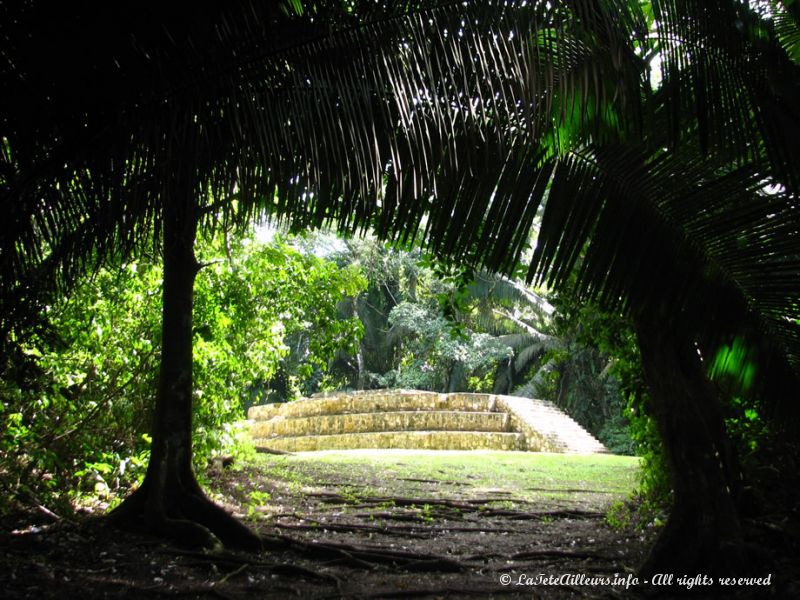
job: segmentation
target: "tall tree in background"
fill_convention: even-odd
[[[349,232],[374,227],[379,235],[404,240],[420,237],[438,254],[509,273],[517,262],[538,207],[547,195],[541,232],[529,274],[562,286],[577,267],[577,292],[633,314],[675,486],[675,508],[647,566],[725,569],[743,560],[737,501],[738,470],[727,448],[718,395],[706,375],[708,363],[735,339],[744,340],[745,358],[759,369],[757,392],[785,423],[798,423],[787,390],[796,390],[800,355],[798,184],[800,180],[800,77],[797,62],[797,5],[793,2],[553,0],[546,2],[409,3],[396,10],[375,2],[329,3],[202,3],[188,12],[175,4],[60,7],[34,2],[3,8],[2,200],[8,225],[0,238],[3,332],[23,327],[53,280],[65,290],[75,272],[155,243],[164,256],[164,343],[150,466],[143,487],[123,504],[120,514],[142,517],[156,531],[208,544],[216,539],[255,546],[257,541],[204,496],[191,471],[191,318],[196,228],[249,220],[266,211],[303,228],[333,221]],[[727,361],[730,371],[747,372],[743,364]],[[661,80],[649,77],[656,62],[661,64]]]

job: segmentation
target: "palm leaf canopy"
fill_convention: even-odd
[[[638,142],[629,138],[622,144],[589,142],[558,159],[539,240],[529,274],[562,286],[577,268],[579,292],[660,320],[664,327],[679,327],[694,339],[708,363],[740,343],[748,350],[733,370],[744,375],[747,363],[759,365],[758,392],[770,399],[773,410],[790,410],[796,417],[800,342],[800,215],[798,211],[798,146],[795,140],[800,133],[800,72],[774,36],[775,21],[768,17],[765,3],[652,2],[655,44],[652,56],[660,59],[662,82],[645,88],[646,132]]]
[[[470,262],[510,267],[526,240],[528,228],[547,181],[553,148],[550,124],[557,89],[585,88],[581,96],[616,96],[609,109],[637,98],[636,80],[627,81],[629,88],[588,75],[616,59],[637,61],[627,49],[630,23],[611,17],[625,13],[617,3],[518,6],[502,2],[451,3],[421,2],[407,10],[373,9],[366,22],[345,18],[343,10],[324,13],[336,19],[288,16],[261,3],[202,3],[188,13],[178,6],[141,8],[140,3],[62,8],[33,2],[3,9],[4,38],[3,205],[10,217],[1,244],[3,288],[11,291],[51,261],[65,286],[89,263],[110,253],[126,254],[159,238],[164,197],[176,178],[188,179],[211,224],[232,219],[243,223],[258,214],[290,215],[297,228],[332,221],[349,230],[374,226],[380,234],[414,237],[420,229],[438,251],[454,254],[466,252]],[[607,53],[581,40],[602,40]],[[547,136],[549,150],[534,142]]]
[[[800,177],[800,67],[792,60],[797,26],[789,3],[744,2],[584,0],[497,2],[354,3],[351,11],[335,3],[307,3],[303,15],[263,2],[172,4],[56,5],[36,1],[3,7],[2,201],[7,223],[0,238],[0,282],[7,314],[52,281],[65,288],[77,273],[113,254],[129,254],[160,240],[162,207],[176,181],[188,181],[206,225],[242,223],[264,214],[287,219],[299,228],[333,222],[349,232],[373,227],[383,237],[424,240],[438,253],[494,270],[512,271],[525,245],[538,207],[546,199],[546,210],[529,275],[560,285],[578,268],[578,291],[635,312],[644,310],[685,327],[708,351],[740,334],[782,364],[800,365],[800,231],[797,208]],[[650,77],[660,63],[661,79]]]

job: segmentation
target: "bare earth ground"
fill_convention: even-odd
[[[622,578],[632,574],[651,540],[641,532],[616,530],[606,524],[606,511],[613,502],[625,499],[635,484],[637,461],[625,457],[603,456],[588,457],[502,452],[355,451],[284,456],[260,455],[256,461],[211,476],[216,499],[261,532],[269,549],[260,555],[229,552],[213,554],[177,549],[145,536],[109,529],[96,519],[33,525],[8,522],[0,535],[0,597],[7,598],[291,598],[466,598],[563,598],[619,595],[626,588],[572,580],[553,585],[529,585],[529,578],[564,576]]]
[[[210,485],[216,499],[262,534],[267,550],[259,555],[231,552],[213,554],[179,549],[149,537],[107,528],[100,519],[86,517],[72,521],[32,520],[30,514],[6,518],[0,529],[0,598],[419,598],[595,598],[639,595],[625,588],[652,540],[653,532],[609,527],[606,514],[612,503],[624,500],[633,488],[638,467],[635,458],[608,456],[573,456],[507,452],[366,451],[305,453],[288,456],[260,455],[253,462],[212,474]],[[672,597],[682,590],[674,585],[670,588],[643,587],[644,591]],[[752,597],[779,597],[773,587],[752,590]]]
[[[5,518],[0,525],[0,598],[237,598],[637,598],[657,594],[670,599],[685,590],[679,586],[664,587],[644,586],[636,592],[597,578],[629,581],[652,540],[654,532],[614,529],[607,524],[606,512],[613,503],[625,499],[635,485],[636,459],[612,456],[585,457],[514,452],[430,452],[373,450],[279,456],[261,455],[253,462],[212,474],[210,485],[215,498],[261,533],[267,549],[259,555],[225,551],[214,554],[179,549],[147,536],[107,528],[99,518],[32,522],[30,514]],[[800,585],[785,584],[731,591],[723,596],[713,596],[696,587],[702,597],[799,598]],[[557,580],[555,585],[543,585],[540,578]],[[775,563],[776,574],[786,567]]]

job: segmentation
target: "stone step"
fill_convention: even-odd
[[[338,414],[285,418],[281,415],[268,420],[254,421],[251,430],[252,437],[259,438],[286,437],[308,435],[331,435],[351,433],[403,431],[436,431],[440,430],[461,431],[501,432],[508,431],[509,417],[506,413],[492,412],[419,410],[421,411],[402,411]]]
[[[248,412],[248,418],[257,421],[267,420],[279,415],[288,418],[307,417],[322,415],[408,411],[448,411],[471,412],[494,412],[494,401],[489,394],[440,394],[435,392],[396,390],[380,390],[376,391],[307,398],[288,403],[272,404],[251,407]]]
[[[525,439],[524,434],[509,432],[459,431],[394,431],[386,432],[352,433],[333,435],[311,435],[276,438],[254,438],[256,448],[294,452],[365,448],[385,449],[392,448],[442,450],[473,450],[477,449],[496,450],[525,450]]]
[[[405,438],[409,444],[422,439],[420,448],[468,448],[470,437],[481,433],[501,435],[505,432],[514,432],[523,436],[513,443],[514,448],[535,451],[588,454],[608,452],[603,445],[550,401],[509,396],[471,393],[442,394],[415,390],[366,390],[366,391],[326,394],[285,404],[276,404],[252,407],[248,412],[249,418],[254,421],[252,435],[264,445],[278,449],[309,450],[328,442],[313,441],[301,442],[301,438],[335,438],[332,448],[345,448],[349,443],[362,444],[354,447],[366,448],[401,447]],[[505,449],[509,443],[504,441],[494,448]],[[483,444],[488,438],[478,436],[477,443]],[[479,444],[476,448],[490,447]]]
[[[523,432],[526,436],[528,448],[532,450],[585,454],[596,453],[606,453],[607,449],[570,417],[549,402],[518,397],[497,395],[495,399],[497,409],[511,415],[510,425],[513,430]]]

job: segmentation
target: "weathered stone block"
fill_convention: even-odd
[[[371,448],[381,449],[398,448],[441,450],[521,450],[525,437],[518,433],[435,431],[411,431],[407,432],[384,432],[356,433],[333,435],[318,435],[272,438],[258,438],[254,440],[257,447],[292,452],[344,449]]]
[[[358,448],[497,449],[582,453],[607,452],[603,446],[568,416],[550,402],[511,396],[468,393],[441,394],[432,392],[409,390],[369,390],[357,392],[328,394],[288,403],[252,407],[247,414],[253,422],[251,433],[257,445],[288,451]]]
[[[251,434],[255,437],[262,438],[282,436],[321,435],[368,432],[441,430],[458,431],[491,431],[502,432],[508,430],[509,417],[505,413],[419,410],[421,411],[401,411],[339,414],[304,417],[284,418],[280,416],[254,423]]]

